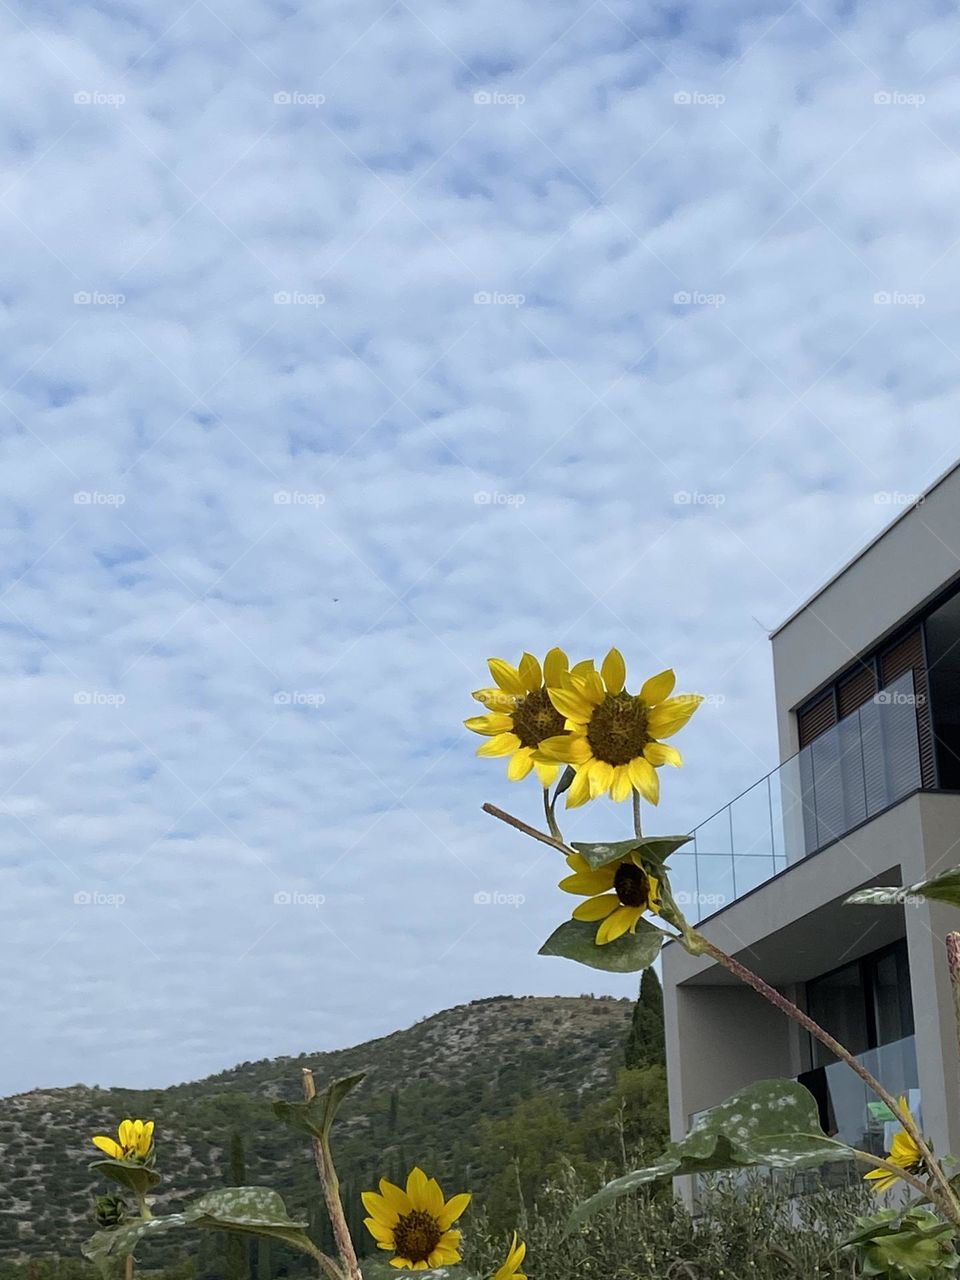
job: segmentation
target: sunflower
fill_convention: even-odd
[[[628,932],[635,932],[638,922],[647,910],[659,913],[661,906],[659,880],[643,868],[636,852],[623,859],[593,870],[581,854],[568,855],[566,860],[573,874],[561,881],[559,887],[569,893],[585,896],[587,900],[573,910],[573,919],[590,922],[601,921],[596,937],[597,946],[610,943]]]
[[[894,1135],[887,1159],[907,1172],[914,1174],[923,1172],[924,1168],[923,1156],[915,1141],[905,1130],[901,1129]],[[896,1184],[899,1180],[897,1175],[883,1168],[875,1168],[865,1174],[865,1180],[872,1182],[877,1193],[881,1193]],[[913,1117],[907,1106],[905,1097],[901,1096],[899,1102],[901,1110]]]
[[[382,1178],[379,1183],[380,1192],[362,1192],[362,1201],[370,1216],[363,1221],[380,1248],[395,1253],[390,1265],[409,1270],[423,1270],[461,1262],[459,1250],[461,1233],[450,1228],[464,1212],[472,1197],[467,1193],[456,1195],[446,1202],[436,1179],[428,1179],[421,1169],[415,1167],[407,1177],[406,1191]]]
[[[526,1275],[518,1270],[524,1259],[526,1251],[526,1244],[518,1240],[516,1232],[514,1232],[510,1249],[504,1263],[495,1274],[492,1280],[527,1280]]]
[[[509,756],[507,775],[510,780],[524,779],[534,768],[543,787],[552,786],[562,766],[540,755],[538,748],[542,740],[563,734],[565,716],[555,708],[545,686],[559,686],[570,676],[567,654],[555,647],[546,656],[542,664],[532,655],[525,652],[516,668],[500,658],[490,658],[487,663],[496,686],[475,691],[472,696],[489,710],[487,715],[471,717],[463,722],[467,728],[491,739],[477,750],[477,755],[487,757]],[[588,669],[593,664],[578,664],[573,670]]]
[[[548,679],[548,694],[554,708],[565,717],[566,732],[541,741],[540,750],[544,757],[575,766],[578,773],[567,793],[567,807],[575,807],[608,792],[615,801],[626,800],[634,789],[654,805],[659,802],[659,779],[655,768],[667,764],[679,767],[683,760],[678,750],[660,741],[683,727],[703,700],[699,695],[670,696],[675,684],[674,672],[668,669],[648,679],[636,695],[624,691],[626,672],[623,656],[614,647],[607,655],[598,674],[592,664],[580,664],[559,681]]]
[[[153,1143],[154,1121],[125,1119],[118,1125],[118,1141],[106,1136],[93,1136],[92,1143],[112,1159],[143,1162],[151,1154]]]

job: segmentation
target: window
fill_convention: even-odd
[[[902,940],[889,947],[806,983],[808,1013],[827,1031],[857,1055],[911,1036],[914,1030],[906,942]],[[826,1066],[838,1060],[819,1042],[810,1040],[813,1067]]]

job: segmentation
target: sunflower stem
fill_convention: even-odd
[[[909,1185],[921,1193],[924,1198],[936,1206],[941,1208],[939,1198],[934,1194],[932,1189],[917,1176],[891,1161],[856,1148],[850,1148],[854,1158],[875,1168],[883,1169]]]
[[[632,792],[632,799],[634,830],[635,836],[638,838],[642,837],[641,810],[640,797],[639,792],[634,788]]]
[[[800,1025],[837,1057],[845,1062],[890,1110],[916,1145],[933,1180],[937,1183],[938,1195],[934,1199],[932,1187],[926,1194],[956,1226],[960,1226],[960,1202],[945,1173],[925,1140],[908,1108],[902,1106],[852,1053],[791,1001],[733,957],[724,952],[697,930],[688,927],[682,943],[694,954],[707,954],[766,999],[771,1004]]]
[[[489,803],[484,803],[482,807],[483,811],[497,818],[534,839],[558,849],[568,856],[575,855],[575,850],[570,847],[560,838],[539,830],[510,814]]]
[[[337,1249],[342,1265],[342,1270],[324,1255],[320,1255],[321,1264],[333,1280],[337,1277],[353,1280],[363,1280],[355,1249],[346,1221],[340,1196],[339,1182],[328,1141],[320,1138],[313,1138],[314,1158]],[[302,1068],[302,1084],[305,1101],[309,1102],[317,1095],[312,1069]]]
[[[960,933],[951,932],[946,935],[946,946],[948,965],[952,988],[958,1037],[960,1042]]]
[[[544,810],[550,832],[554,838],[561,841],[563,840],[562,833],[556,821],[555,817],[554,808],[556,800],[556,795],[551,801],[549,788],[543,787],[543,800]]]

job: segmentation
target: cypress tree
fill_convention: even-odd
[[[652,1065],[663,1065],[665,1061],[665,1042],[663,1018],[663,1002],[662,989],[656,973],[651,967],[643,971],[638,999],[635,1005],[630,1029],[625,1046],[625,1064],[627,1068],[640,1068]]]
[[[249,1280],[250,1267],[248,1242],[242,1234],[226,1232],[224,1236],[224,1280]],[[246,1171],[243,1139],[241,1133],[235,1132],[231,1135],[229,1165],[226,1182],[228,1186],[244,1186],[246,1182]]]

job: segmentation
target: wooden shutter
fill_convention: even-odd
[[[926,788],[936,787],[936,766],[934,738],[930,712],[928,683],[921,627],[916,627],[882,654],[880,660],[881,682],[884,687],[907,672],[912,670],[914,690],[917,699],[916,708],[917,729],[922,785]]]
[[[872,699],[877,691],[875,666],[868,662],[860,665],[854,673],[840,682],[838,686],[837,697],[839,718],[844,718]]]
[[[798,722],[799,744],[801,749],[835,725],[837,721],[836,702],[832,688],[814,703],[798,712],[797,717]]]

